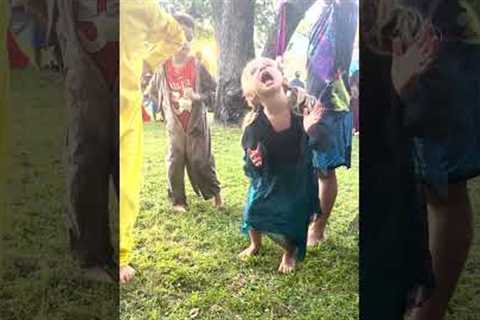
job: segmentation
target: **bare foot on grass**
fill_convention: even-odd
[[[174,205],[172,209],[174,209],[172,210],[178,213],[185,213],[187,211],[185,206],[183,205]]]
[[[296,264],[296,260],[294,254],[295,253],[287,252],[283,255],[281,263],[278,270],[281,273],[285,274],[290,273],[293,271],[294,271]]]
[[[130,265],[124,265],[126,266],[121,266],[119,270],[119,276],[120,284],[125,284],[130,282],[134,278],[136,271],[137,270],[133,269]]]
[[[259,247],[252,244],[249,247],[244,250],[239,254],[239,258],[245,260],[243,259],[247,259],[258,254],[260,248]]]

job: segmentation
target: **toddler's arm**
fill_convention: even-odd
[[[303,116],[303,122],[305,131],[309,138],[309,145],[313,148],[319,150],[325,150],[329,144],[330,134],[331,134],[325,120],[326,110],[316,98],[306,93],[306,91],[295,87],[290,95],[290,99],[296,99],[293,104],[294,106],[294,112],[301,113]]]
[[[256,138],[253,126],[248,126],[250,127],[245,128],[242,138],[241,144],[244,151],[244,159],[245,163],[244,167],[245,175],[251,178],[258,177],[259,172],[264,167],[265,163],[265,153],[260,142]]]

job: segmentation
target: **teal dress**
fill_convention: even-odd
[[[478,35],[475,35],[476,23],[471,17],[478,16],[475,5],[476,1],[440,1],[433,15],[432,21],[444,40],[440,45],[434,64],[417,79],[414,90],[402,95],[406,110],[405,123],[415,137],[413,155],[415,162],[415,171],[418,181],[429,186],[438,196],[447,197],[449,184],[462,183],[480,175],[480,134],[478,129],[480,121],[480,43]],[[424,14],[428,13],[433,1],[427,0],[407,0],[406,4],[414,7]]]
[[[302,117],[292,113],[291,128],[276,133],[264,113],[261,110],[255,121],[246,128],[242,140],[242,146],[245,151],[245,174],[250,180],[246,204],[243,217],[242,230],[245,234],[252,228],[271,237],[276,242],[283,246],[287,245],[295,248],[297,260],[303,260],[305,256],[308,226],[312,216],[320,211],[318,195],[318,184],[312,164],[312,148],[322,148],[321,144],[309,138],[304,132]],[[254,167],[247,154],[247,148],[254,149],[259,146],[262,153],[263,163],[260,168]],[[315,136],[322,136],[317,133]]]
[[[414,153],[416,174],[419,180],[432,188],[440,195],[446,196],[448,191],[448,184],[466,181],[480,174],[480,135],[478,129],[480,121],[480,62],[480,45],[457,42],[443,44],[438,55],[436,64],[433,69],[419,80],[415,94],[405,97],[411,113],[418,113],[406,119],[413,125],[423,129],[416,136]]]

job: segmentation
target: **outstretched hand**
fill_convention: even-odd
[[[326,107],[325,109],[319,100],[317,103],[311,111],[308,111],[306,107],[303,112],[303,121],[304,129],[307,133],[310,132],[311,128],[322,119],[326,111]]]
[[[185,88],[184,91],[184,96],[189,99],[193,101],[196,101],[201,100],[201,96],[198,94],[194,92],[192,88]]]
[[[262,154],[261,155],[260,145],[258,144],[255,150],[253,150],[249,148],[247,149],[247,153],[251,161],[256,168],[261,167],[263,163]]]
[[[429,68],[434,60],[438,50],[439,40],[434,31],[433,25],[429,23],[422,28],[414,42],[407,47],[399,37],[395,38],[392,43],[392,50],[393,54],[391,75],[394,86],[397,93],[400,94],[407,88],[415,84],[415,82],[419,76]]]

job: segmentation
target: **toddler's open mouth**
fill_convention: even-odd
[[[269,86],[273,84],[273,80],[274,80],[273,76],[267,71],[263,71],[260,78],[261,82],[267,86]]]

